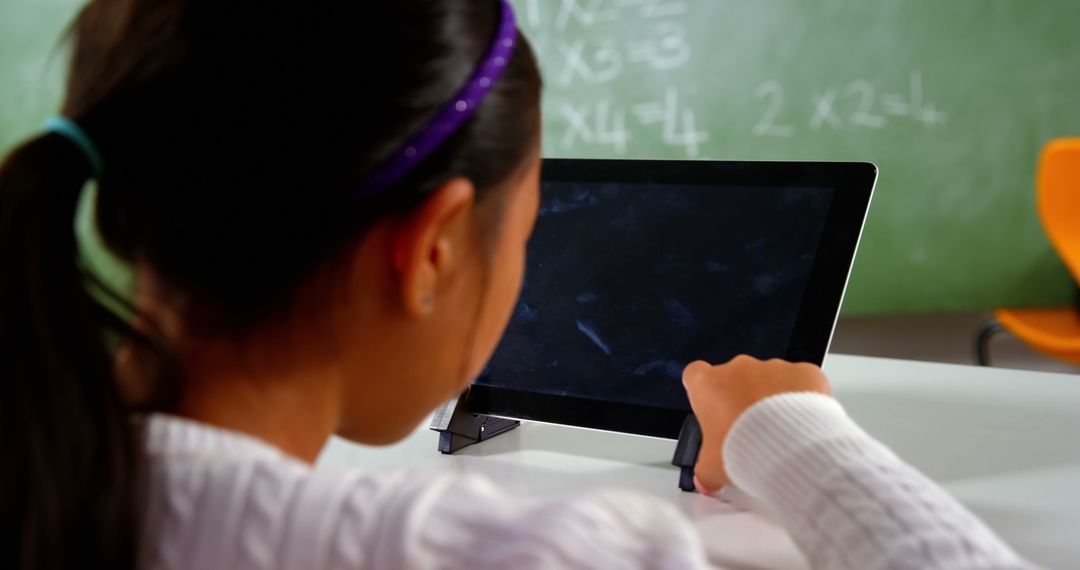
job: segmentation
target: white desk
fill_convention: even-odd
[[[1059,569],[1080,567],[1080,376],[831,355],[825,365],[837,395],[852,416],[867,430],[960,499],[1025,556],[1044,567]],[[678,470],[669,464],[675,444],[671,441],[531,423],[448,457],[436,452],[437,435],[425,425],[399,445],[386,448],[364,448],[334,439],[324,451],[319,464],[368,468],[395,466],[474,471],[488,475],[513,492],[537,495],[564,494],[594,487],[615,485],[647,492],[676,503],[703,527],[712,556],[737,568],[805,568],[807,564],[780,526],[759,514],[741,511],[718,500],[680,492],[676,487]]]

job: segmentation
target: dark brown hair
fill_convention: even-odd
[[[63,113],[85,129],[105,160],[99,180],[98,224],[109,248],[123,258],[147,263],[171,285],[212,308],[228,327],[245,328],[281,309],[300,282],[378,218],[414,205],[441,182],[459,175],[473,180],[483,201],[532,153],[539,134],[539,76],[528,44],[521,37],[506,73],[469,121],[420,167],[388,191],[372,199],[355,199],[352,190],[457,91],[487,50],[498,20],[497,0],[289,3],[271,0],[93,0],[79,15],[73,27],[73,53]],[[28,140],[9,155],[0,170],[0,457],[0,565],[13,568],[132,567],[135,560],[137,455],[129,414],[113,378],[111,357],[102,340],[105,327],[131,336],[130,327],[91,301],[77,261],[72,222],[78,198],[91,173],[89,163],[71,142],[54,133]]]

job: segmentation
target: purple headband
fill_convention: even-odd
[[[366,196],[380,192],[395,184],[429,156],[471,116],[499,79],[510,59],[516,42],[517,30],[513,9],[507,0],[501,0],[501,18],[493,43],[479,66],[461,90],[438,113],[429,123],[381,165],[355,193],[357,197]]]

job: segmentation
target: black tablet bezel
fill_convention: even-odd
[[[831,338],[877,177],[877,167],[871,163],[803,162],[677,161],[582,159],[545,159],[542,170],[542,182],[645,183],[693,185],[833,188],[833,198],[786,356],[787,360],[822,364]],[[548,394],[473,383],[463,401],[471,412],[506,417],[673,439],[677,439],[686,411]]]

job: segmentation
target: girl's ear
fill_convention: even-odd
[[[475,187],[469,179],[459,177],[448,180],[437,188],[421,205],[397,220],[390,237],[393,268],[397,276],[401,305],[407,314],[417,317],[423,317],[431,313],[439,301],[439,294],[448,276],[456,270],[471,245],[471,221],[476,202]]]

